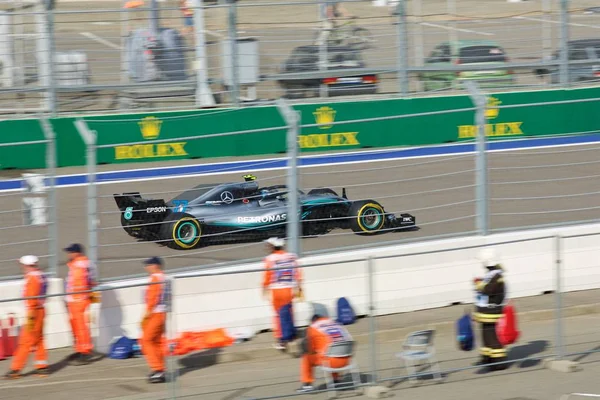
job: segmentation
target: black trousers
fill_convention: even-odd
[[[485,362],[489,363],[493,363],[505,361],[507,354],[506,350],[499,341],[496,332],[496,323],[481,323],[482,335],[482,341],[483,345],[480,349],[480,353]]]

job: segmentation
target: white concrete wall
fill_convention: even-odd
[[[449,305],[453,303],[469,303],[473,301],[472,280],[485,273],[475,258],[479,249],[471,247],[559,234],[564,236],[594,233],[599,235],[562,240],[562,291],[572,291],[600,288],[600,224],[561,228],[426,242],[303,258],[306,302],[295,305],[297,323],[305,324],[310,316],[311,309],[308,302],[324,303],[335,315],[335,301],[344,295],[350,299],[358,314],[367,314],[369,281],[367,257],[379,257],[372,262],[375,307],[378,315],[412,311]],[[248,264],[235,267],[220,268],[218,272],[239,272],[235,274],[214,276],[215,270],[194,274],[179,274],[174,283],[173,317],[169,319],[169,330],[171,334],[188,330],[204,330],[218,328],[250,328],[255,332],[270,328],[273,314],[269,303],[261,297],[261,272],[240,272],[260,269],[261,264]],[[537,295],[554,289],[556,283],[555,242],[553,238],[497,245],[506,273],[510,297],[514,298]],[[139,323],[144,311],[143,300],[144,287],[124,287],[122,286],[144,283],[144,279],[112,283],[113,290],[104,292],[96,325],[98,350],[105,351],[111,339],[124,334],[133,337],[139,337]],[[48,344],[51,348],[69,345],[71,340],[64,308],[59,299],[49,301]],[[20,298],[21,282],[2,283],[0,298]],[[22,313],[22,304],[0,303],[0,316],[10,309]],[[60,280],[53,280],[52,292],[61,287]],[[315,263],[328,263],[324,266],[307,267]]]
[[[46,303],[46,315],[45,336],[47,348],[58,348],[72,345],[72,339],[70,326],[67,312],[65,306],[61,297],[50,297]],[[26,317],[24,301],[15,301],[11,302],[0,303],[0,318],[4,321],[9,314],[13,313],[17,315],[18,320],[20,327],[25,321]],[[0,299],[8,299],[21,298],[23,294],[23,281],[17,281],[15,282],[0,282]],[[63,283],[61,279],[52,279],[49,281],[48,294],[63,293]]]

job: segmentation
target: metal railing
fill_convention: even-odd
[[[158,169],[107,172],[97,163],[98,152],[139,146],[141,142],[122,143],[98,142],[94,127],[107,131],[123,120],[78,120],[76,124],[86,146],[87,172],[79,176],[57,176],[53,168],[53,139],[43,139],[33,147],[48,143],[46,182],[49,204],[44,208],[47,219],[36,224],[19,220],[26,196],[24,187],[2,192],[0,242],[5,255],[0,262],[0,276],[4,281],[18,274],[17,259],[25,253],[47,256],[51,269],[61,275],[61,248],[72,242],[85,243],[90,257],[98,266],[101,281],[140,276],[139,262],[152,253],[168,259],[172,271],[186,271],[255,262],[262,258],[261,232],[242,223],[224,230],[198,231],[193,238],[198,244],[184,251],[168,248],[173,239],[162,232],[170,220],[149,220],[127,225],[123,210],[115,202],[114,193],[139,192],[144,199],[171,199],[197,185],[198,175],[207,188],[240,180],[238,174],[256,173],[260,188],[281,185],[308,191],[321,187],[338,194],[347,193],[351,202],[374,201],[384,206],[385,213],[400,216],[407,213],[416,217],[417,230],[410,231],[382,228],[379,235],[358,236],[351,228],[352,215],[322,215],[296,221],[292,218],[306,208],[299,197],[286,195],[279,208],[286,218],[269,226],[268,235],[286,236],[291,249],[303,256],[389,245],[430,241],[448,238],[600,222],[599,191],[595,189],[598,145],[595,132],[573,132],[567,135],[538,140],[563,143],[564,147],[531,148],[517,140],[507,144],[485,136],[487,103],[475,84],[471,88],[474,107],[343,121],[326,122],[343,133],[345,124],[372,123],[401,119],[416,125],[420,119],[475,111],[474,123],[468,127],[474,139],[432,152],[426,147],[341,153],[331,156],[297,155],[298,140],[320,124],[300,124],[295,113],[283,99],[278,103],[283,119],[281,126],[226,132],[189,131],[180,141],[198,145],[220,137],[249,139],[277,130],[288,129],[288,153],[283,157],[186,166],[175,160]],[[244,219],[251,215],[239,208],[224,212],[219,218]],[[545,105],[598,102],[594,98],[534,104]],[[259,191],[245,195],[245,201],[259,204],[263,195]],[[171,139],[144,140],[143,146],[169,145]],[[47,138],[53,138],[52,128],[41,119]],[[42,242],[48,242],[50,250],[46,255],[39,247]],[[137,237],[133,231],[138,229],[152,235]],[[532,105],[497,105],[501,109]],[[199,120],[192,126],[202,126],[202,116],[193,116]],[[236,114],[240,110],[216,111]],[[208,204],[195,211],[201,214]],[[57,186],[62,194],[57,200]]]
[[[408,333],[431,328],[435,331],[434,346],[443,379],[457,381],[474,379],[468,373],[483,367],[473,364],[478,354],[462,352],[456,348],[455,321],[472,301],[471,277],[484,271],[476,261],[466,261],[483,247],[493,246],[499,251],[509,298],[516,307],[521,335],[517,342],[509,346],[508,360],[492,365],[507,364],[510,369],[526,373],[526,365],[535,366],[544,359],[577,360],[599,351],[594,329],[590,329],[589,315],[599,312],[595,289],[600,288],[599,275],[588,272],[598,270],[597,233],[560,236],[532,236],[526,239],[497,240],[486,244],[476,244],[431,251],[412,251],[401,254],[368,257],[358,256],[342,261],[302,264],[301,268],[310,272],[303,284],[306,306],[299,302],[294,305],[297,326],[306,327],[312,311],[311,302],[325,305],[331,317],[337,317],[331,307],[339,297],[348,297],[359,315],[367,318],[348,327],[357,343],[354,357],[359,366],[362,386],[384,385],[393,390],[402,390],[410,378],[418,380],[431,375],[431,371],[406,372],[395,355],[402,347],[402,340]],[[243,393],[244,398],[261,399],[296,396],[298,360],[278,356],[275,350],[268,348],[270,333],[254,334],[270,326],[271,308],[242,293],[261,294],[249,288],[259,283],[264,270],[260,268],[240,271],[207,271],[183,274],[168,274],[173,298],[167,309],[165,335],[168,383],[157,395],[161,398],[183,398],[208,394],[212,391]],[[89,312],[97,350],[106,351],[115,336],[141,337],[140,321],[144,313],[142,295],[148,283],[123,283],[97,286],[94,291],[101,292],[102,304]],[[111,377],[127,377],[132,380],[142,380],[144,361],[99,360],[90,374],[102,374],[103,379],[89,379],[87,390],[93,390]],[[45,298],[53,313],[47,315],[46,340],[53,347],[71,337],[68,324],[48,323],[65,315],[62,285],[55,284]],[[227,336],[242,332],[245,339],[219,349],[211,348],[210,341],[193,343],[194,350],[183,350],[188,343],[181,342],[184,332],[206,332],[219,327],[226,327]],[[18,311],[23,298],[4,298],[0,299],[0,310],[5,313]],[[71,381],[69,373],[59,368],[48,383],[57,378],[67,387]],[[221,296],[231,297],[236,304],[246,298],[244,305],[234,309],[215,300]],[[227,373],[224,377],[218,364],[228,362]],[[20,388],[24,394],[41,383]],[[76,382],[86,381],[87,377],[79,371]],[[476,344],[481,347],[480,331],[476,328]],[[227,282],[227,289],[215,286],[215,282]]]
[[[149,2],[140,7],[128,8],[127,2],[91,3],[58,3],[54,9],[15,0],[14,7],[0,15],[0,29],[12,33],[4,36],[5,46],[0,48],[3,65],[0,110],[4,114],[47,112],[51,115],[80,113],[119,112],[154,109],[188,109],[219,106],[246,106],[269,103],[283,97],[299,101],[372,96],[417,96],[424,93],[441,94],[465,93],[461,81],[476,80],[493,91],[595,85],[600,77],[599,46],[594,41],[600,15],[586,11],[590,4],[584,0],[561,0],[557,6],[550,2],[514,4],[499,2],[490,9],[482,9],[475,0],[444,1],[401,0],[384,7],[375,7],[371,1],[342,1],[348,13],[359,18],[350,26],[341,20],[333,23],[343,28],[331,28],[323,17],[319,1],[274,2],[268,1],[204,3],[200,0],[190,2],[187,15],[176,4]],[[328,32],[336,39],[317,40],[321,32]],[[474,60],[464,59],[463,51],[475,51]],[[494,63],[487,52],[499,57]],[[569,53],[554,51],[569,48]]]

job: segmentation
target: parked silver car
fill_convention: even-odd
[[[600,81],[600,39],[582,39],[568,42],[568,59],[570,63],[574,61],[589,61],[589,63],[569,64],[569,82],[574,83],[584,81]],[[540,68],[533,71],[539,76],[544,76],[549,75],[552,84],[556,84],[560,82],[560,71],[559,66],[551,66],[553,67]],[[560,60],[560,50],[557,50],[549,59],[553,61]]]

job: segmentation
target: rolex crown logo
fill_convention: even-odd
[[[488,100],[486,109],[485,114],[487,119],[492,119],[496,118],[499,114],[499,110],[498,106],[503,103],[501,101],[494,97],[489,97]]]
[[[320,129],[327,129],[331,128],[333,123],[335,119],[336,111],[329,107],[324,106],[317,109],[313,114],[315,118],[316,123],[318,124]]]
[[[151,116],[142,119],[138,124],[140,128],[143,138],[149,140],[155,139],[159,137],[161,128],[162,121],[155,117]]]

